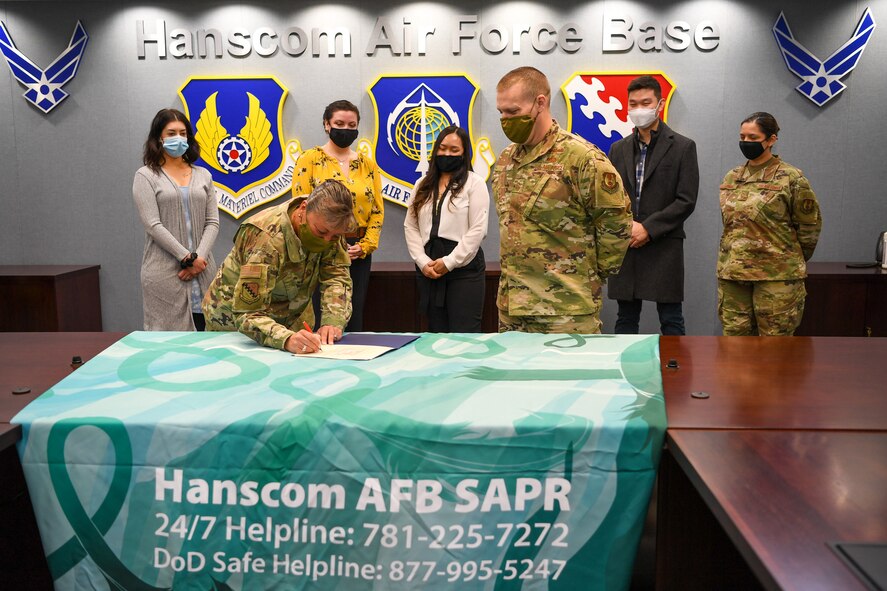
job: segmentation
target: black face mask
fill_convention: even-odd
[[[329,133],[330,138],[339,148],[347,148],[355,141],[358,135],[358,129],[339,128],[331,127]]]
[[[740,141],[739,143],[742,154],[749,160],[754,160],[759,157],[764,153],[765,149],[763,146],[762,142]]]
[[[464,159],[463,155],[454,156],[446,155],[436,156],[435,159],[436,164],[439,171],[448,173],[456,170],[462,163]]]

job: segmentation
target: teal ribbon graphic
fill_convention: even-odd
[[[94,561],[112,588],[129,591],[167,591],[171,588],[156,587],[147,584],[133,574],[119,559],[105,542],[104,537],[119,514],[128,493],[132,474],[132,449],[126,429],[122,422],[104,417],[65,419],[56,422],[50,430],[47,446],[47,454],[50,476],[60,506],[66,518],[74,531],[74,536],[48,557],[48,561],[53,580],[57,580],[87,555]],[[82,426],[89,426],[99,429],[108,436],[115,451],[116,461],[110,487],[99,508],[93,516],[89,516],[81,503],[67,470],[64,449],[67,438],[73,431]],[[226,584],[213,581],[212,589],[222,591],[231,589]]]

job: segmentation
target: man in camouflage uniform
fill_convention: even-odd
[[[351,280],[349,274],[350,261],[342,235],[354,227],[351,193],[339,181],[328,181],[317,186],[308,197],[297,197],[283,204],[269,208],[251,217],[241,225],[235,238],[235,244],[207,291],[202,303],[208,330],[227,331],[238,330],[260,344],[300,354],[316,352],[322,344],[328,344],[339,338],[351,314]],[[321,307],[325,324],[315,334],[303,328],[303,320],[314,320],[310,310],[311,295],[319,284],[321,295]]]
[[[752,335],[791,336],[804,315],[806,261],[812,257],[821,229],[822,221],[816,196],[800,170],[773,155],[768,161],[756,166],[750,163],[733,169],[726,175],[720,188],[720,200],[724,229],[722,234],[717,268],[718,284],[718,309],[725,336]]]
[[[544,74],[534,68],[522,67],[507,73],[497,85],[497,108],[501,115],[503,131],[513,143],[502,152],[493,170],[493,192],[500,223],[500,254],[501,272],[497,302],[500,332],[510,330],[547,333],[600,333],[601,284],[607,276],[618,272],[629,243],[632,218],[629,201],[619,176],[605,155],[597,147],[561,129],[550,113],[550,87]]]

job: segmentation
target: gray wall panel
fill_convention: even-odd
[[[273,74],[291,91],[283,110],[285,140],[298,140],[304,149],[325,142],[320,121],[323,107],[333,99],[348,98],[361,106],[361,137],[373,138],[375,119],[367,89],[382,73],[465,72],[480,86],[473,119],[475,138],[489,136],[496,154],[506,145],[495,108],[495,84],[512,67],[532,64],[547,73],[552,84],[554,116],[566,125],[566,107],[559,87],[575,71],[663,70],[678,86],[669,111],[669,125],[697,141],[701,174],[699,205],[687,225],[686,323],[690,334],[717,334],[715,263],[720,232],[718,185],[727,170],[743,162],[737,146],[739,121],[755,109],[772,111],[782,127],[777,152],[806,172],[821,202],[825,224],[814,261],[871,259],[877,233],[887,228],[887,200],[880,177],[885,155],[881,140],[887,85],[883,72],[887,51],[883,23],[875,32],[857,69],[843,80],[849,89],[822,109],[794,90],[800,81],[785,69],[770,30],[782,9],[797,39],[822,59],[847,41],[866,6],[872,9],[876,22],[887,21],[887,0],[845,3],[791,0],[778,5],[767,2],[591,2],[412,4],[385,2],[368,9],[354,2],[313,6],[267,2],[218,6],[210,2],[136,4],[127,2],[0,2],[0,12],[19,48],[43,68],[65,47],[78,18],[91,36],[79,74],[64,88],[72,95],[46,116],[20,97],[24,90],[2,65],[0,71],[0,263],[101,263],[103,314],[107,330],[131,330],[141,328],[140,264],[145,235],[131,203],[131,185],[151,117],[160,107],[182,107],[176,93],[189,76]],[[168,27],[230,29],[346,26],[352,33],[352,56],[291,57],[279,50],[274,57],[159,59],[149,45],[147,59],[137,60],[135,30],[138,18],[152,27],[155,20],[165,19]],[[684,51],[602,53],[601,27],[605,14],[630,14],[636,27],[646,19],[662,26],[673,20],[717,22],[721,35],[720,47],[708,53],[692,47]],[[450,45],[456,15],[478,13],[477,31],[489,25],[549,22],[558,27],[573,20],[583,27],[583,48],[572,55],[557,49],[547,54],[536,54],[525,40],[519,53],[488,54],[475,39],[464,42],[462,55],[452,56]],[[399,24],[405,16],[415,25],[432,22],[438,27],[425,56],[392,56],[386,49],[367,57],[365,49],[377,15]],[[408,261],[402,230],[405,209],[388,202],[382,244],[374,259],[382,261]],[[221,233],[213,253],[220,261],[229,250],[239,221],[222,213]],[[498,229],[494,215],[484,247],[488,260],[498,259]],[[646,307],[641,329],[655,331],[658,325],[652,305]],[[616,306],[606,302],[603,314],[605,330],[612,330]]]

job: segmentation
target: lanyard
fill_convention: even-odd
[[[432,224],[429,238],[432,239],[438,237],[441,215],[443,204],[450,190],[449,184],[444,191],[444,193],[438,197],[438,187],[435,187],[432,195],[433,199],[432,204]]]

